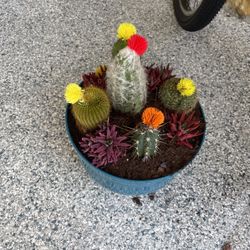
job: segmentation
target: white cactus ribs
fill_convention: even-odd
[[[132,50],[127,47],[119,51],[119,53],[115,56],[112,63],[109,66],[107,70],[107,92],[111,100],[114,109],[118,110],[125,113],[131,113],[135,114],[140,112],[143,108],[146,102],[147,96],[147,90],[146,75],[144,69],[141,64],[139,56]]]

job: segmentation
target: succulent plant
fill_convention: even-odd
[[[136,114],[140,112],[143,108],[146,102],[147,96],[146,76],[145,71],[141,64],[140,60],[140,56],[146,51],[147,47],[147,41],[142,37],[138,35],[133,35],[127,42],[128,46],[120,50],[118,54],[114,57],[112,62],[109,66],[107,72],[107,92],[111,100],[114,109],[120,111],[124,113],[129,113]]]
[[[108,97],[104,90],[101,89],[94,86],[90,86],[82,89],[77,83],[72,83],[67,86],[65,93],[65,98],[68,103],[72,104],[71,111],[75,119],[77,127],[82,133],[96,128],[101,123],[107,120],[110,112],[110,102]]]
[[[121,39],[117,40],[114,44],[114,45],[112,49],[112,57],[114,58],[119,52],[119,51],[127,46],[127,42],[126,40],[122,40]]]
[[[102,76],[106,77],[106,73],[107,69],[106,65],[100,65],[96,68],[95,73],[98,77],[104,77]]]
[[[203,133],[199,131],[199,129],[201,124],[200,120],[196,120],[194,116],[195,112],[189,113],[191,114],[187,114],[184,112],[180,114],[174,113],[170,113],[170,120],[168,126],[168,133],[166,134],[168,139],[174,140],[177,145],[180,145],[185,146],[191,149],[194,147],[190,141],[190,140],[201,135]]]
[[[121,23],[118,28],[117,31],[117,36],[118,40],[114,43],[114,45],[112,49],[112,57],[114,58],[119,52],[121,50],[127,46],[127,40],[129,40],[132,36],[136,34],[136,28],[133,24],[129,23]]]
[[[158,147],[160,139],[160,132],[158,129],[160,125],[164,122],[164,117],[163,113],[159,110],[153,107],[150,107],[145,109],[142,115],[142,122],[139,126],[139,127],[134,130],[133,138],[135,143],[135,147],[136,155],[139,157],[143,157],[143,160],[146,160],[155,155],[157,152]]]
[[[91,86],[95,86],[104,89],[106,89],[106,70],[107,70],[106,66],[100,65],[96,70],[96,72],[91,72],[87,74],[82,74],[83,86],[86,87]]]
[[[185,78],[181,79],[177,78],[172,78],[168,80],[160,87],[159,93],[159,97],[164,107],[177,112],[184,112],[188,113],[194,109],[197,103],[197,95],[196,88],[192,80],[190,79]]]
[[[93,164],[97,167],[101,167],[111,163],[115,163],[121,158],[125,156],[127,149],[132,146],[126,142],[127,138],[125,135],[119,135],[117,129],[116,125],[112,125],[108,122],[99,127],[101,128],[96,130],[94,134],[87,134],[83,137],[79,143],[82,151],[91,159]]]
[[[147,66],[145,67],[147,76],[147,86],[149,91],[152,92],[156,90],[167,80],[173,77],[175,76],[171,74],[173,70],[172,70],[168,64],[167,67],[162,66],[162,64],[159,68],[159,66],[155,66],[155,64],[151,64],[153,65]]]

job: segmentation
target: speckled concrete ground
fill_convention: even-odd
[[[250,222],[249,199],[250,192],[249,129],[250,29],[249,24],[223,10],[209,27],[199,32],[191,34],[184,31],[176,24],[172,8],[171,1],[159,0],[128,0],[124,1],[116,0],[105,1],[99,0],[11,0],[2,0],[0,7],[0,47],[1,53],[0,76],[0,249],[50,249],[97,249],[104,250],[133,249],[209,250],[220,249],[224,242],[231,241],[236,250],[250,250]],[[164,189],[157,193],[154,201],[150,201],[147,196],[141,198],[143,205],[139,207],[133,203],[130,197],[115,194],[103,189],[90,180],[69,144],[64,127],[64,114],[65,106],[63,95],[66,82],[79,80],[81,72],[92,70],[96,65],[109,61],[111,46],[114,40],[116,27],[120,21],[130,21],[137,25],[139,32],[149,38],[150,49],[143,61],[171,63],[177,74],[192,77],[197,83],[200,89],[200,100],[204,107],[207,116],[208,130],[206,143],[196,159]]]

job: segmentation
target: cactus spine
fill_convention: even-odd
[[[125,113],[131,113],[135,114],[140,112],[146,103],[147,93],[146,77],[144,69],[141,64],[140,58],[134,51],[127,47],[121,50],[120,50],[113,60],[107,71],[107,91],[112,103],[114,109],[118,110]]]
[[[172,79],[167,80],[160,88],[159,93],[159,97],[164,107],[177,112],[184,112],[188,113],[194,109],[197,103],[197,92],[195,86],[192,82],[192,80],[188,79],[170,78]]]
[[[81,99],[77,102],[73,104],[71,110],[74,117],[76,121],[76,124],[78,128],[81,132],[85,132],[89,130],[95,129],[102,122],[103,122],[108,119],[108,118],[110,111],[110,102],[104,90],[101,89],[93,86],[83,88],[82,92],[83,94]]]

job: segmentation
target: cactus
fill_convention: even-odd
[[[160,87],[159,93],[159,97],[164,107],[177,112],[180,113],[180,112],[184,112],[188,113],[194,109],[197,103],[197,95],[196,88],[192,80],[184,78],[182,79],[176,78],[172,78],[168,80]]]
[[[104,90],[93,86],[90,86],[82,89],[76,84],[69,84],[66,89],[65,96],[67,102],[72,104],[71,110],[76,122],[77,127],[82,133],[93,129],[97,128],[99,124],[107,120],[110,112],[110,102]],[[74,97],[76,96],[76,98],[71,98]]]
[[[133,35],[128,41],[128,46],[120,50],[116,56],[114,57],[113,62],[109,66],[107,70],[107,92],[111,100],[114,109],[118,110],[125,113],[130,113],[135,114],[140,112],[143,108],[146,102],[147,94],[147,86],[146,75],[144,69],[141,64],[140,59],[140,55],[144,53],[147,47],[147,43],[145,39],[138,35]]]
[[[114,58],[119,52],[119,51],[127,46],[127,42],[126,40],[122,40],[120,39],[116,41],[113,47],[112,52],[112,57]]]
[[[135,144],[135,151],[137,156],[139,157],[143,157],[144,160],[146,160],[153,156],[157,153],[158,145],[159,147],[160,136],[160,132],[158,129],[160,125],[164,122],[164,117],[163,113],[159,110],[155,108],[151,107],[145,109],[142,115],[142,124],[140,124],[139,128],[135,129],[133,136],[133,137]]]
[[[119,52],[119,51],[127,46],[127,40],[129,40],[132,36],[136,34],[136,27],[131,23],[126,23],[126,22],[120,24],[117,30],[117,36],[118,40],[115,43],[112,50],[112,57],[114,58]]]
[[[138,157],[144,157],[144,160],[146,160],[150,157],[154,156],[157,152],[158,147],[159,143],[160,135],[158,130],[154,129],[148,129],[148,127],[145,127],[145,126],[138,129],[136,129],[134,134],[135,146],[136,153]]]

